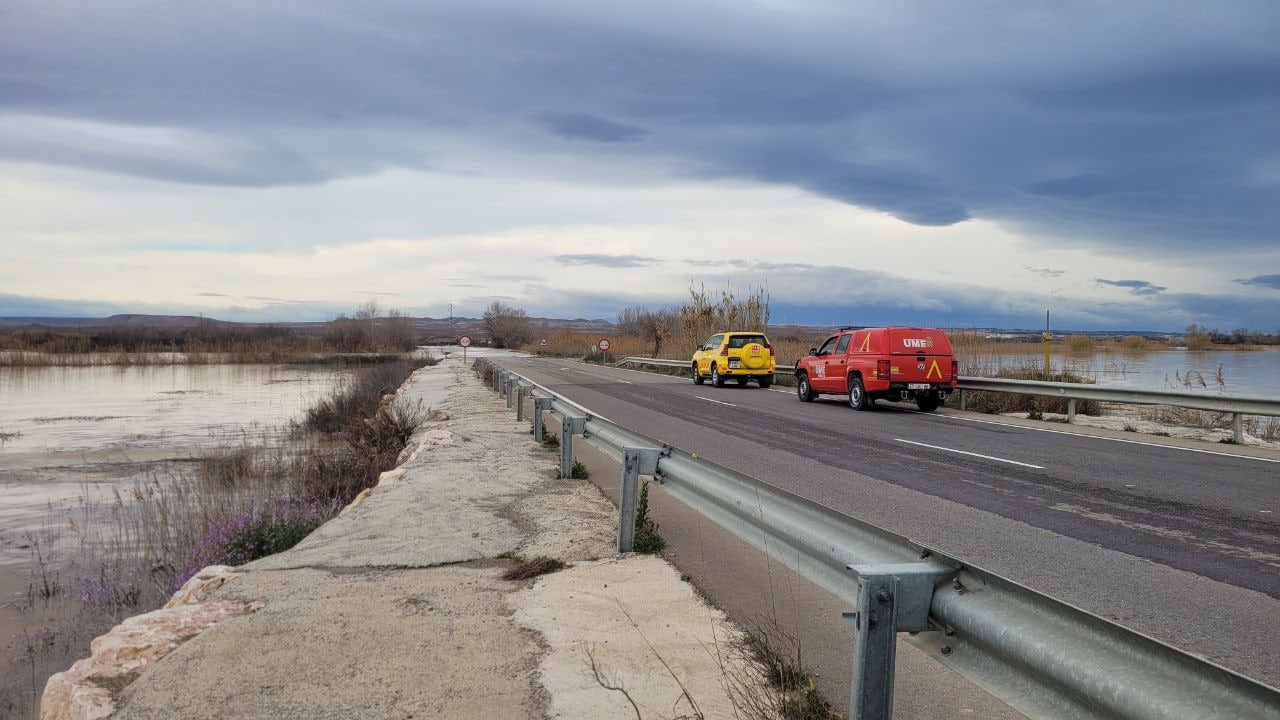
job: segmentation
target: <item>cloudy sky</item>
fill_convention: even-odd
[[[1181,329],[1190,323],[1280,329],[1280,2],[1264,1],[872,2],[779,0],[647,3],[381,0],[220,0],[216,2],[0,0],[0,315],[102,315],[117,312],[196,313],[237,320],[326,319],[369,298],[422,315],[476,315],[494,298],[521,305],[534,315],[611,318],[622,305],[678,303],[691,282],[711,288],[768,285],[778,322],[1035,327],[1049,308],[1062,328]]]

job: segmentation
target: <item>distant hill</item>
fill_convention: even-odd
[[[39,328],[93,328],[130,326],[137,327],[178,328],[210,326],[258,325],[254,323],[238,323],[195,316],[183,316],[132,314],[118,314],[103,318],[27,317],[0,317],[0,325],[9,328],[16,326]]]

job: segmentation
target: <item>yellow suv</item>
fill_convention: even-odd
[[[715,387],[723,387],[727,379],[732,378],[740,385],[746,385],[750,379],[756,379],[761,388],[769,388],[773,383],[776,370],[776,364],[769,341],[764,334],[756,332],[726,332],[711,336],[694,354],[691,363],[694,383],[700,385],[708,378]]]

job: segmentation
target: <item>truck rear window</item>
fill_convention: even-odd
[[[767,338],[762,335],[735,335],[730,337],[728,348],[740,349],[754,343],[764,345],[768,344]]]

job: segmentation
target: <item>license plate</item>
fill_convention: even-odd
[[[928,383],[908,383],[908,389],[913,390],[926,390],[931,388],[931,385]]]
[[[729,368],[740,368],[741,361],[737,359],[730,359],[729,364]]]

